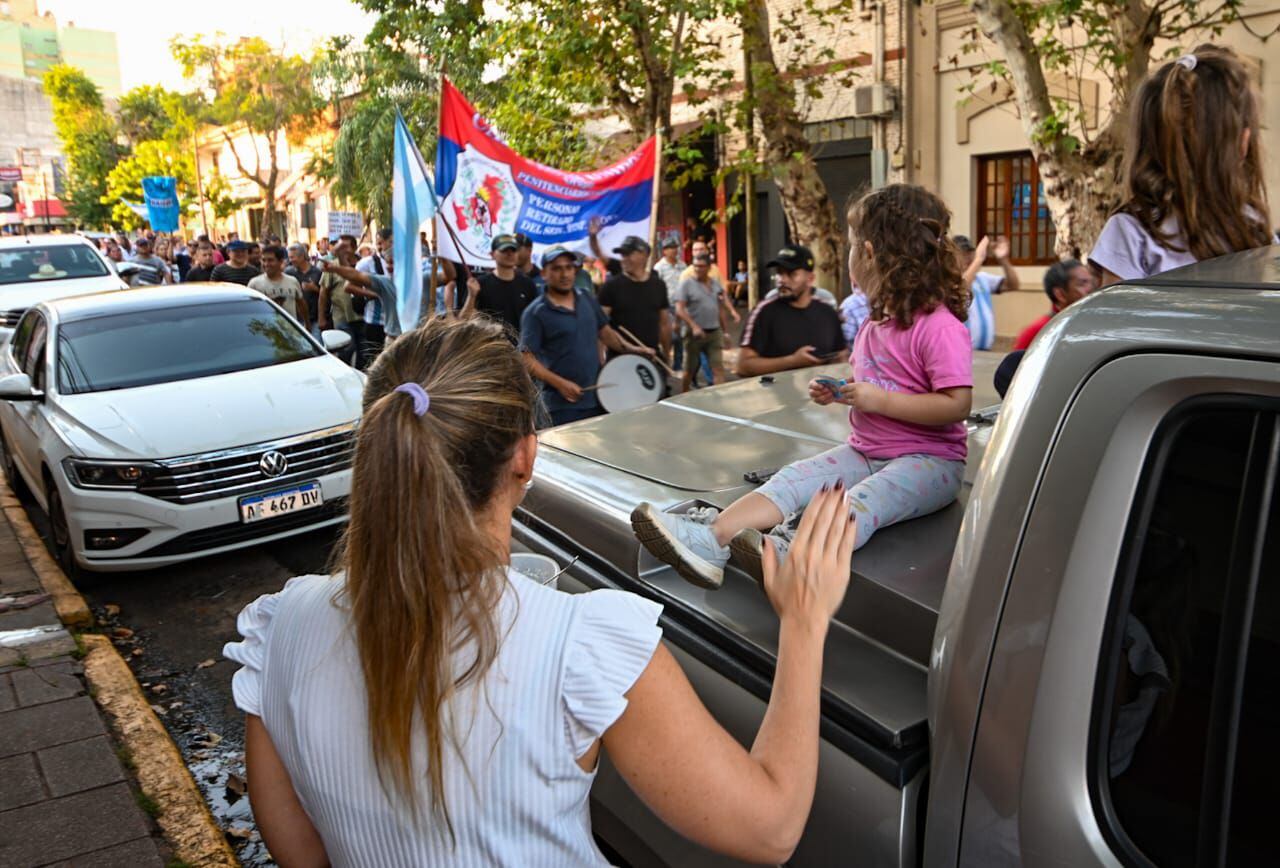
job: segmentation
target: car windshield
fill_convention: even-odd
[[[295,322],[266,300],[243,300],[195,304],[107,315],[59,324],[57,342],[58,390],[64,394],[98,392],[193,379],[287,363],[322,355],[321,351]]]
[[[86,245],[72,245],[26,246],[0,251],[0,285],[46,282],[67,279],[104,276],[110,273],[102,259]]]

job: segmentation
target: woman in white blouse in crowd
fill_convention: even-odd
[[[696,843],[753,863],[785,861],[797,845],[813,802],[818,756],[820,675],[827,626],[847,587],[854,534],[840,491],[822,492],[813,502],[784,564],[770,552],[765,587],[780,620],[779,656],[770,705],[751,749],[745,749],[709,715],[671,654],[660,644],[659,604],[612,589],[570,596],[508,569],[511,517],[534,471],[536,389],[502,327],[485,319],[435,320],[390,344],[370,370],[354,461],[350,518],[336,576],[303,576],[246,607],[237,623],[244,641],[227,645],[226,656],[242,664],[232,683],[237,704],[245,711],[249,791],[257,823],[273,856],[282,866],[603,865],[591,833],[587,799],[602,746],[629,785],[664,821]]]

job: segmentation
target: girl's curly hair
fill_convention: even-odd
[[[964,283],[955,245],[950,236],[950,211],[939,197],[919,185],[892,184],[865,194],[850,205],[847,215],[853,246],[851,264],[867,256],[864,243],[870,241],[873,251],[869,270],[871,277],[859,282],[867,300],[872,321],[893,319],[901,329],[910,327],[917,313],[931,311],[943,304],[963,323],[967,318],[971,295]]]

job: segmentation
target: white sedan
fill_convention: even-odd
[[[271,301],[255,291],[229,284],[153,288],[66,298],[38,304],[27,311],[0,357],[0,435],[5,473],[12,486],[28,488],[49,516],[56,553],[65,570],[117,571],[156,567],[288,536],[345,520],[345,501],[350,492],[351,452],[361,408],[363,376],[330,354],[350,341],[344,332],[325,332],[323,346]]]
[[[40,302],[69,296],[127,288],[126,282],[118,275],[116,266],[85,238],[77,235],[23,235],[0,237],[0,347],[7,340],[26,309]]]

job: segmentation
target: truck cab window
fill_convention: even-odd
[[[1276,660],[1280,654],[1280,611],[1274,579],[1280,555],[1267,523],[1280,531],[1274,487],[1280,431],[1276,407],[1225,399],[1184,406],[1162,427],[1149,453],[1118,577],[1095,710],[1095,789],[1103,823],[1125,863],[1170,866],[1222,865],[1265,862],[1264,813],[1280,753],[1273,737],[1280,719]]]

